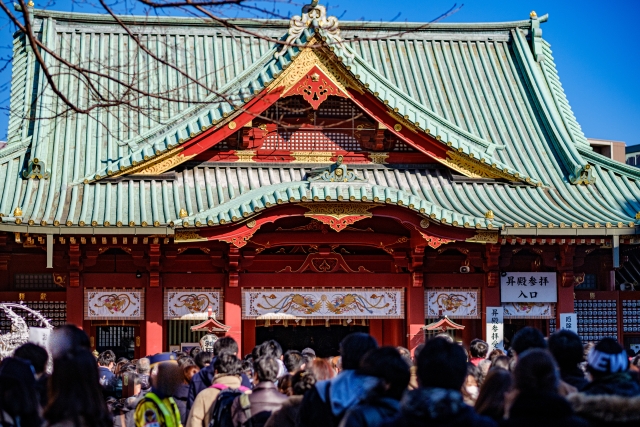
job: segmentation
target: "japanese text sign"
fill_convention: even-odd
[[[514,302],[525,302],[529,303],[542,302],[557,302],[557,288],[556,273],[524,272],[506,272],[501,275],[501,303]]]
[[[504,311],[503,307],[486,307],[486,340],[489,345],[489,352],[495,349],[499,349],[504,350]]]
[[[577,317],[577,313],[560,313],[560,325],[559,329],[565,329],[570,330],[577,334],[578,332]]]

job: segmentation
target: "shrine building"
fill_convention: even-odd
[[[263,340],[276,339],[286,348],[314,347],[322,357],[336,354],[339,340],[351,331],[368,331],[382,344],[414,348],[431,334],[445,332],[466,343],[477,337],[507,344],[517,330],[528,324],[549,333],[560,327],[572,327],[588,342],[612,335],[630,348],[640,350],[639,234],[640,216],[640,170],[593,152],[565,96],[549,43],[541,35],[547,15],[514,22],[449,24],[339,21],[314,1],[289,21],[236,20],[227,26],[199,18],[123,17],[29,9],[33,27],[44,47],[37,56],[22,32],[14,33],[8,145],[0,151],[0,301],[24,301],[59,324],[74,323],[90,333],[92,347],[132,358],[192,346],[206,333],[191,330],[208,318],[216,333],[234,336],[245,354]],[[83,109],[95,101],[97,87],[122,96],[123,103],[75,113],[59,95]],[[139,85],[149,96],[128,104],[126,85]],[[0,330],[6,332],[11,322],[1,317]],[[74,64],[94,71],[79,75]],[[576,313],[571,325],[563,315]]]

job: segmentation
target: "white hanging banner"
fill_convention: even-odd
[[[504,317],[513,319],[522,318],[550,319],[555,317],[555,304],[551,303],[530,303],[525,302],[521,303],[506,303],[502,304],[504,311]]]
[[[538,302],[557,302],[557,286],[556,273],[522,272],[506,272],[501,274],[501,303],[514,302],[525,302],[529,303]]]
[[[144,290],[102,289],[85,289],[85,320],[144,320]]]
[[[479,307],[480,289],[447,289],[445,290],[428,290],[425,294],[425,318],[436,318],[443,315],[447,315],[451,318],[462,318],[477,319],[481,317]]]
[[[28,342],[36,344],[48,350],[49,350],[49,340],[51,333],[52,329],[36,327],[29,327],[29,337]]]
[[[404,319],[404,289],[330,289],[305,289],[283,290],[243,289],[242,306],[242,319],[294,319],[298,318],[319,319]]]
[[[503,307],[486,307],[486,340],[489,345],[489,352],[495,349],[499,349],[504,351],[504,311]]]
[[[216,314],[216,318],[221,319],[223,318],[221,299],[221,292],[218,290],[204,289],[164,289],[164,319],[179,319],[202,318],[199,314],[206,314],[210,305],[212,307],[212,311]]]
[[[577,315],[576,313],[560,313],[560,320],[559,329],[565,329],[570,330],[577,334],[578,334]]]

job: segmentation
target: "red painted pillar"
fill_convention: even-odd
[[[248,349],[244,347],[249,343],[243,342],[241,311],[241,290],[237,285],[232,287],[227,282],[224,292],[224,323],[230,328],[227,334],[235,339],[239,347],[239,351],[241,355],[246,352],[251,351],[253,347]],[[254,342],[255,340],[255,331],[254,333]]]
[[[413,353],[416,347],[420,344],[424,342],[424,334],[422,328],[425,324],[425,304],[424,300],[425,296],[425,291],[420,280],[420,286],[409,286],[406,291],[406,310],[407,336],[405,342],[408,349]]]
[[[145,298],[145,318],[141,333],[141,355],[152,355],[158,353],[163,352],[163,295],[161,286],[147,286]]]
[[[403,319],[384,319],[383,322],[383,338],[382,343],[378,343],[381,345],[388,346],[397,346],[404,345],[404,341],[402,336],[404,331]]]
[[[382,345],[383,341],[383,319],[370,319],[369,322],[369,331],[370,335],[376,339],[378,345]]]
[[[75,325],[83,330],[84,308],[84,294],[82,286],[69,286],[67,289],[67,315],[66,322]]]
[[[246,320],[242,322],[242,337],[243,341],[241,347],[241,351],[238,357],[241,357],[248,353],[252,351],[256,344],[256,320]]]
[[[573,283],[573,274],[571,274],[571,281],[569,282],[571,285],[565,287],[565,282],[563,279],[563,273],[557,273],[557,288],[558,296],[557,294],[558,302],[557,300],[556,321],[556,325],[560,325],[560,313],[574,313],[574,289],[572,285]]]

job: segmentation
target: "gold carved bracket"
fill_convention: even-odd
[[[350,225],[360,220],[370,218],[374,215],[368,211],[378,205],[370,203],[354,203],[342,202],[332,203],[322,202],[320,203],[300,203],[299,205],[309,210],[304,216],[315,219],[329,226],[336,231],[339,232],[345,229]]]
[[[498,232],[484,231],[478,231],[473,237],[466,239],[466,242],[481,243],[485,244],[489,243],[494,244],[498,242],[499,234]]]

